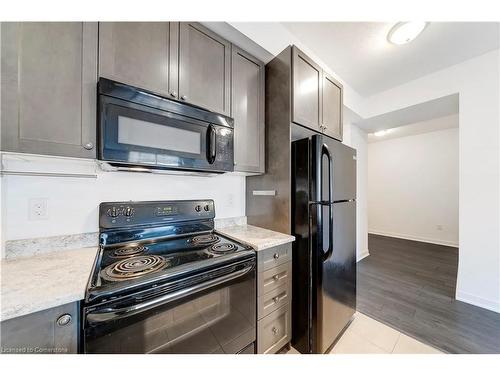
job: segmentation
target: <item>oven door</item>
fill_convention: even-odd
[[[99,159],[114,165],[136,166],[157,169],[173,169],[218,172],[234,171],[233,153],[233,128],[214,124],[201,120],[104,95],[100,95],[99,142]]]
[[[178,282],[173,285],[162,285],[121,302],[116,302],[84,309],[84,349],[86,353],[191,353],[195,354],[212,353],[238,353],[255,342],[256,322],[255,258],[225,267]],[[165,290],[165,293],[158,294],[158,290]]]

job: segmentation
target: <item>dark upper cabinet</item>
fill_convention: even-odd
[[[317,131],[321,131],[322,103],[321,97],[322,95],[321,85],[322,81],[322,70],[323,69],[295,46],[292,49],[292,79],[293,83],[292,90],[292,121],[296,123],[310,128]]]
[[[113,80],[149,90],[165,95],[169,95],[170,53],[170,23],[166,22],[100,22],[99,27],[99,75]],[[178,90],[175,86],[172,91]]]
[[[233,45],[232,50],[232,75],[231,79],[232,105],[232,116],[234,119],[234,147],[235,171],[261,173],[265,173],[265,131],[264,120],[265,68],[264,63]]]
[[[292,63],[291,62],[292,78],[292,121],[298,124],[327,135],[338,140],[342,141],[342,105],[343,89],[342,85],[299,49],[293,45],[291,53]]]
[[[343,95],[343,86],[327,73],[323,71],[322,78],[322,127],[324,133],[338,140],[342,141],[343,133],[342,113],[343,101],[342,99]]]
[[[231,44],[216,34],[197,23],[180,23],[179,40],[179,99],[225,115],[230,115],[230,82]]]
[[[27,23],[1,23],[1,119],[2,135],[1,150],[6,151],[88,158],[95,158],[96,116],[97,46],[98,30],[97,23],[88,23],[74,22],[68,23],[31,22]]]

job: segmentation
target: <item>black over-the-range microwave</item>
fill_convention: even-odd
[[[194,106],[168,99],[148,91],[106,79],[100,78],[98,84],[98,158],[105,169],[117,170],[152,171],[184,171],[220,173],[234,171],[234,156],[233,152],[234,134],[232,118]]]

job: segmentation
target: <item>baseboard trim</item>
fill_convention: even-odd
[[[397,238],[415,241],[428,243],[458,248],[459,244],[455,242],[449,241],[445,241],[414,236],[395,233],[379,231],[377,230],[368,230],[368,233],[371,234],[379,235]]]
[[[368,249],[367,249],[361,253],[359,257],[356,261],[357,262],[358,262],[367,257],[370,255]]]
[[[457,290],[455,295],[456,300],[470,304],[476,306],[489,310],[500,313],[500,301],[495,301],[486,299],[458,290]]]

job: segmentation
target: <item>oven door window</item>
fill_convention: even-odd
[[[109,101],[102,103],[105,107],[105,114],[103,124],[101,124],[102,140],[102,152],[101,159],[105,160],[135,164],[155,165],[168,167],[203,168],[209,165],[207,158],[207,132],[210,128],[210,124],[183,116],[110,98]]]
[[[236,353],[255,341],[256,320],[255,301],[255,268],[245,275],[230,281],[134,315],[121,317],[97,324],[90,324],[86,319],[85,336],[85,352],[90,353],[202,353]]]

